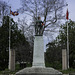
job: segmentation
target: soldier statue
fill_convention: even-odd
[[[43,35],[43,33],[44,23],[42,22],[40,17],[38,17],[36,21],[35,28],[35,35]]]

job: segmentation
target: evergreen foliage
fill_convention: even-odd
[[[10,23],[11,31],[11,36],[10,41],[11,39],[10,48],[16,50],[16,61],[22,62],[22,61],[26,62],[31,60],[33,60],[29,58],[31,54],[30,55],[31,48],[29,42],[27,42],[25,37],[18,28],[16,21],[15,23],[13,19],[8,16],[4,16],[3,19],[2,26],[1,24],[0,31],[0,70],[3,70],[8,67],[8,63],[9,49],[9,25]]]
[[[62,56],[61,54],[62,54],[62,49],[66,49],[67,48],[67,22],[65,24],[61,25],[60,30],[59,30],[59,35],[57,36],[56,40],[54,40],[53,42],[49,43],[47,45],[48,48],[47,48],[47,51],[46,51],[46,62],[50,64],[54,63],[53,65],[55,65],[55,66],[52,67],[56,68],[56,66],[59,63],[59,65],[61,64]],[[68,30],[70,31],[68,33],[69,33],[69,56],[70,56],[70,67],[75,68],[75,22],[71,20],[69,20],[69,22],[68,22]],[[57,63],[54,62],[57,62]],[[55,64],[56,64],[56,65]]]

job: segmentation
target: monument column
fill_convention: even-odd
[[[34,46],[33,57],[33,63],[32,67],[45,67],[44,54],[44,45],[43,36],[35,36],[34,42]]]

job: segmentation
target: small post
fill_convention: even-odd
[[[67,70],[67,53],[66,49],[62,49],[62,70]]]
[[[10,54],[9,57],[10,57],[9,61],[10,59],[9,64],[9,70],[11,71],[15,71],[15,50],[11,49],[13,50],[10,49]]]

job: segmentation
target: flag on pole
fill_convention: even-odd
[[[18,11],[14,11],[14,12],[10,10],[10,15],[11,13],[14,17],[15,16],[19,15]]]
[[[68,15],[69,17],[69,13],[67,8],[66,17],[67,21],[69,19]]]

